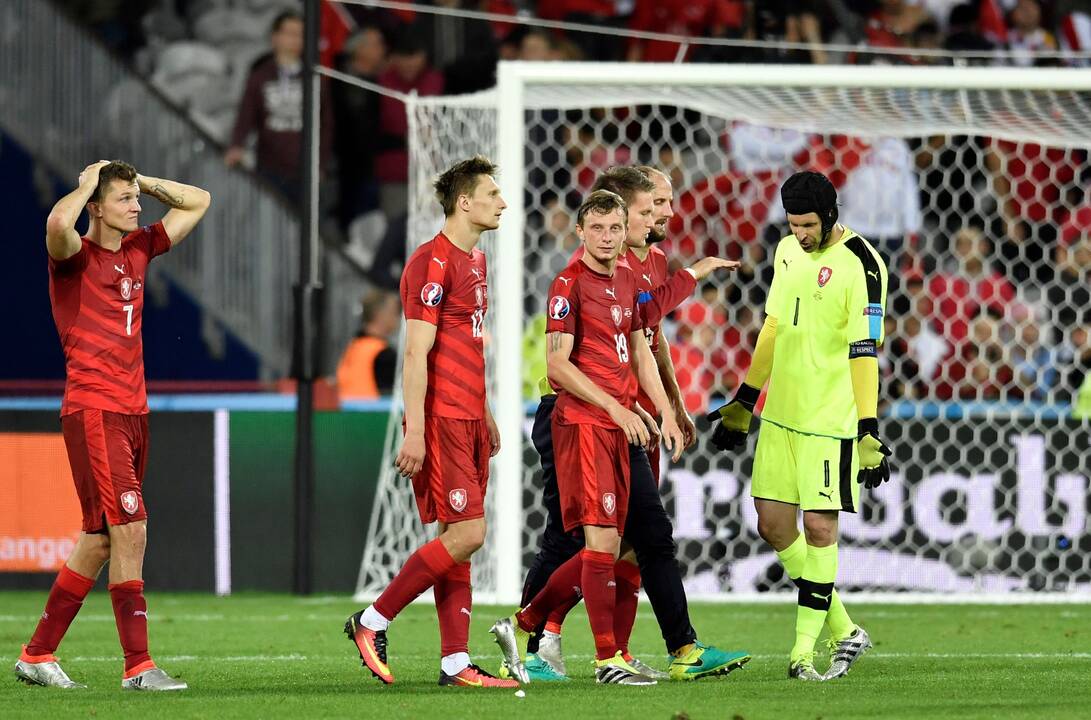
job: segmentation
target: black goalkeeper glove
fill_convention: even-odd
[[[870,490],[876,488],[882,483],[889,480],[890,474],[889,464],[887,459],[892,453],[889,447],[879,439],[877,418],[860,419],[858,425],[858,450],[860,461],[860,469],[856,480]]]
[[[731,450],[745,444],[752,420],[754,408],[760,395],[760,389],[743,383],[739,388],[734,398],[728,403],[707,415],[706,419],[716,424],[710,441],[720,450]]]

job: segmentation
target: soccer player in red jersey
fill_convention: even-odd
[[[552,435],[564,531],[582,530],[586,546],[552,574],[544,589],[516,615],[499,621],[492,627],[509,668],[518,678],[529,678],[522,657],[528,635],[554,608],[565,604],[582,591],[596,644],[596,678],[601,684],[652,685],[656,680],[636,670],[619,650],[614,635],[615,565],[629,509],[630,446],[647,446],[652,435],[641,416],[632,411],[636,392],[629,379],[634,373],[664,419],[660,431],[676,458],[682,451],[683,435],[673,419],[643,328],[658,321],[665,307],[672,307],[694,290],[698,271],[688,270],[675,275],[659,295],[647,296],[639,291],[632,270],[616,260],[627,234],[627,208],[623,199],[611,191],[595,191],[583,202],[577,216],[577,230],[584,244],[584,253],[555,278],[548,303],[549,379],[560,390],[552,418]],[[716,267],[730,267],[734,264],[711,257],[703,261],[705,274]]]
[[[66,361],[66,385],[61,411],[61,426],[83,518],[81,535],[53,585],[37,628],[15,666],[16,677],[26,683],[67,688],[85,687],[69,679],[53,655],[104,565],[109,561],[109,590],[125,661],[122,688],[137,690],[181,690],[188,686],[157,668],[148,651],[147,611],[142,578],[147,519],[141,491],[149,443],[141,332],[143,289],[148,262],[186,238],[210,206],[210,193],[189,185],[141,175],[128,163],[101,161],[87,167],[79,176],[79,187],[56,203],[46,221],[50,300]],[[151,195],[171,208],[159,223],[139,228],[141,194]],[[88,233],[82,238],[74,228],[85,206],[91,218]]]
[[[517,687],[517,681],[494,678],[469,661],[468,640],[471,607],[470,558],[483,543],[485,535],[484,502],[490,458],[500,450],[500,436],[486,401],[483,329],[488,300],[485,255],[477,246],[483,232],[497,229],[506,204],[493,177],[498,169],[487,158],[476,156],[453,165],[436,180],[434,187],[447,219],[442,231],[411,254],[401,278],[401,296],[406,322],[406,339],[403,371],[404,440],[395,462],[401,474],[412,478],[419,513],[424,524],[439,521],[439,537],[416,550],[373,605],[349,617],[344,630],[357,646],[364,663],[380,681],[389,684],[395,680],[387,663],[387,627],[400,611],[428,588],[433,587],[441,636],[440,685],[474,687]]]

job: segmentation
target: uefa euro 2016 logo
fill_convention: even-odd
[[[554,296],[549,303],[549,315],[551,319],[558,320],[564,319],[570,313],[570,305],[568,299],[562,296]]]
[[[443,291],[442,286],[434,282],[429,282],[422,288],[421,295],[421,300],[426,306],[433,307],[437,306],[441,302],[443,295]]]

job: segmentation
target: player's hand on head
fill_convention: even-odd
[[[741,264],[737,261],[723,259],[718,257],[710,256],[702,259],[695,263],[689,268],[693,273],[697,281],[702,280],[714,271],[720,269],[731,271],[738,269]]]
[[[423,433],[407,433],[394,463],[403,477],[411,477],[421,470],[425,457],[426,451]]]
[[[84,185],[84,183],[92,183],[97,185],[100,169],[106,165],[110,164],[111,161],[105,160],[101,160],[87,166],[79,175],[78,180],[78,185]]]
[[[890,472],[888,458],[892,453],[891,449],[878,437],[878,424],[875,418],[859,420],[858,431],[858,453],[860,461],[860,469],[856,480],[870,490],[889,480]]]

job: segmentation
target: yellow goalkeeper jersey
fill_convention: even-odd
[[[882,344],[888,278],[885,260],[866,240],[845,227],[841,240],[831,247],[810,254],[804,251],[793,234],[779,240],[774,257],[774,276],[764,310],[777,319],[773,359],[766,401],[761,415],[762,419],[796,432],[840,438],[856,437],[858,418],[850,372],[850,351]]]

